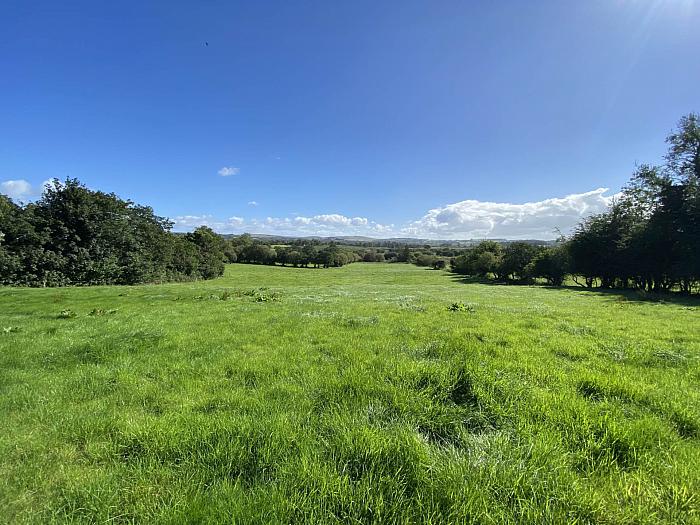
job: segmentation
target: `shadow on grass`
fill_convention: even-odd
[[[449,276],[452,281],[464,284],[483,284],[495,286],[536,286],[541,289],[553,291],[564,290],[583,292],[624,302],[665,303],[700,308],[700,295],[687,295],[673,292],[657,293],[645,292],[640,290],[626,289],[589,288],[580,286],[572,285],[553,286],[541,283],[513,282],[496,281],[491,279],[450,273]]]
[[[505,286],[509,284],[501,281],[497,281],[490,279],[482,277],[462,275],[453,273],[447,273],[452,281],[464,284],[483,284],[497,286]]]
[[[662,303],[666,303],[692,307],[700,307],[700,296],[696,295],[686,295],[676,292],[662,292],[658,293],[646,292],[640,290],[624,289],[589,288],[579,286],[565,285],[557,287],[541,285],[540,288],[551,290],[566,290],[583,292],[602,297],[608,297],[618,301],[629,302]]]

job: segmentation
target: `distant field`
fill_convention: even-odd
[[[700,519],[700,302],[642,302],[618,293],[465,283],[450,274],[401,264],[353,264],[343,268],[320,270],[230,264],[223,278],[206,282],[147,286],[46,289],[0,289],[0,521],[12,523],[80,522],[385,523],[697,523]]]

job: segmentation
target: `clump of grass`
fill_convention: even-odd
[[[568,334],[576,336],[590,336],[595,335],[595,328],[590,326],[585,326],[573,325],[567,322],[559,323],[558,328],[562,331]]]
[[[468,303],[459,302],[455,302],[447,307],[448,310],[454,312],[462,312],[475,313],[476,311],[474,304]]]
[[[90,311],[88,315],[91,316],[97,316],[112,315],[114,314],[119,310],[115,309],[107,309],[107,310],[100,308],[94,308],[94,309]]]
[[[603,400],[606,396],[605,389],[598,384],[594,381],[590,380],[584,380],[579,383],[577,387],[578,392],[583,396],[588,399],[595,401],[599,401]]]
[[[312,311],[308,312],[303,312],[301,315],[304,317],[308,317],[322,319],[320,318],[329,319],[341,317],[341,316],[338,312],[328,311]]]
[[[69,319],[77,317],[77,313],[72,310],[68,309],[67,309],[60,311],[56,318],[63,319]]]
[[[554,355],[563,359],[573,362],[579,362],[587,360],[588,356],[583,352],[578,351],[574,351],[567,349],[555,349],[553,352]]]
[[[418,312],[422,312],[426,311],[425,306],[416,301],[414,296],[404,296],[396,298],[396,303],[401,309],[414,311]]]
[[[638,392],[622,385],[616,384],[613,382],[602,383],[598,380],[592,379],[586,379],[579,382],[577,388],[578,392],[584,397],[593,401],[618,401],[626,403],[646,403],[645,398]]]
[[[401,309],[414,311],[417,312],[425,312],[426,310],[425,306],[411,301],[400,301],[398,304]]]
[[[269,291],[269,289],[265,287],[254,289],[243,292],[243,295],[251,297],[257,302],[276,302],[281,300],[281,297],[279,293],[275,291]]]
[[[375,325],[379,323],[379,316],[357,316],[355,317],[347,317],[342,319],[342,324],[347,327],[354,328]]]
[[[682,411],[673,411],[669,418],[679,435],[684,438],[695,438],[700,437],[700,424],[697,419],[686,410]]]
[[[681,353],[670,350],[657,350],[652,353],[650,358],[647,360],[647,364],[653,365],[654,364],[659,364],[669,366],[678,366],[687,364],[689,360],[687,356]]]

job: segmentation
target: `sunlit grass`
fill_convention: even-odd
[[[154,286],[0,290],[0,519],[9,522],[123,522],[348,523],[358,522],[679,523],[697,522],[700,502],[700,304],[638,301],[631,297],[578,290],[463,283],[447,273],[398,264],[355,264],[343,268],[322,270],[230,265],[224,278],[206,282]]]

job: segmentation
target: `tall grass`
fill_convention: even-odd
[[[241,265],[229,266],[224,277],[214,281],[153,286],[0,290],[0,519],[10,523],[84,522],[391,523],[696,523],[700,518],[700,305],[637,301],[617,295],[574,290],[465,284],[446,273],[404,265],[357,264],[337,269],[317,270]]]

